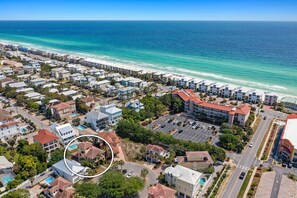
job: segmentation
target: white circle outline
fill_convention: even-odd
[[[81,135],[77,137],[76,137],[69,142],[65,148],[64,153],[64,163],[68,169],[69,170],[74,174],[80,177],[85,178],[93,178],[101,176],[103,174],[111,167],[114,160],[114,154],[111,146],[106,140],[102,138],[98,135],[99,136],[95,135],[91,135],[92,134],[88,135]],[[108,167],[102,172],[96,175],[91,176],[83,175],[77,173],[72,170],[68,165],[66,161],[66,154],[67,150],[71,143],[72,143],[79,138],[81,138],[82,137],[93,137],[98,138],[104,141],[109,147],[111,151],[112,157],[111,161]]]

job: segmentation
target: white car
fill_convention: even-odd
[[[250,142],[249,147],[252,148],[253,146],[253,142]]]

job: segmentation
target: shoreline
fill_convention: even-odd
[[[297,98],[297,94],[296,96],[288,94],[282,93],[276,90],[271,90],[263,88],[257,88],[241,85],[234,83],[230,83],[218,80],[209,79],[207,76],[216,76],[216,78],[228,79],[230,81],[235,80],[221,75],[209,73],[196,71],[197,70],[191,70],[180,68],[170,67],[170,68],[182,72],[180,73],[169,71],[167,66],[165,69],[155,69],[159,66],[147,63],[138,63],[134,61],[124,60],[119,59],[115,57],[111,57],[122,61],[123,62],[118,62],[106,59],[110,56],[103,56],[90,54],[83,52],[78,52],[70,51],[43,46],[33,44],[0,39],[0,43],[6,44],[23,46],[31,49],[42,50],[51,53],[62,55],[68,54],[72,57],[79,58],[83,58],[84,60],[100,64],[113,66],[114,67],[123,68],[138,71],[142,70],[147,73],[150,72],[171,75],[174,77],[179,78],[183,77],[188,79],[203,80],[209,81],[214,83],[216,82],[225,85],[229,85],[233,87],[240,87],[245,88],[251,90],[256,90],[264,93],[267,92],[272,92],[277,94],[280,98],[287,97]],[[198,73],[204,77],[201,78],[194,75],[184,73]],[[283,88],[282,89],[286,89],[288,88],[277,85],[273,85],[269,87]],[[243,83],[250,83],[249,81],[245,80],[236,79],[236,81],[240,81]],[[266,86],[261,83],[256,82],[253,83],[259,86]],[[143,65],[150,65],[154,68],[147,67]]]

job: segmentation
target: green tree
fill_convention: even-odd
[[[22,188],[18,189],[14,191],[8,193],[2,196],[4,197],[1,198],[30,198],[30,192],[26,189],[20,189]]]
[[[121,170],[122,170],[122,166],[126,163],[122,160],[120,160],[119,162],[118,160],[118,164],[121,166]]]
[[[41,162],[46,162],[47,158],[47,154],[45,150],[43,148],[41,144],[37,143],[32,143],[34,144],[26,145],[24,146],[22,150],[18,151],[22,154],[25,155],[31,155],[35,157],[37,157],[37,159]]]
[[[85,181],[77,183],[74,186],[77,194],[84,197],[85,198],[95,198],[99,196],[100,192],[99,185],[94,183],[90,181]]]
[[[219,136],[219,141],[220,139],[219,145],[223,148],[227,149],[228,150],[239,152],[241,152],[243,149],[243,145],[241,141],[234,135],[229,133],[225,134],[223,134]]]
[[[19,180],[15,179],[9,182],[8,183],[6,187],[6,190],[9,190],[15,188],[20,184],[22,183],[22,180]]]
[[[50,166],[63,159],[64,159],[64,149],[62,148],[58,149],[57,149],[51,153],[51,157],[49,161],[49,166]],[[70,153],[67,149],[66,154],[66,158],[70,156]]]
[[[86,114],[90,109],[89,107],[78,98],[75,100],[76,108],[77,112],[84,114]]]
[[[144,178],[148,175],[149,171],[148,173],[148,170],[145,168],[141,170],[141,177]]]

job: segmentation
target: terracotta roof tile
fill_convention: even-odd
[[[42,145],[53,141],[58,139],[58,137],[54,134],[48,130],[46,129],[42,129],[42,131],[41,129],[37,135],[33,137],[33,140],[35,140],[41,144],[42,144]]]
[[[154,198],[174,198],[177,191],[161,184],[157,184],[148,188],[148,194]]]

